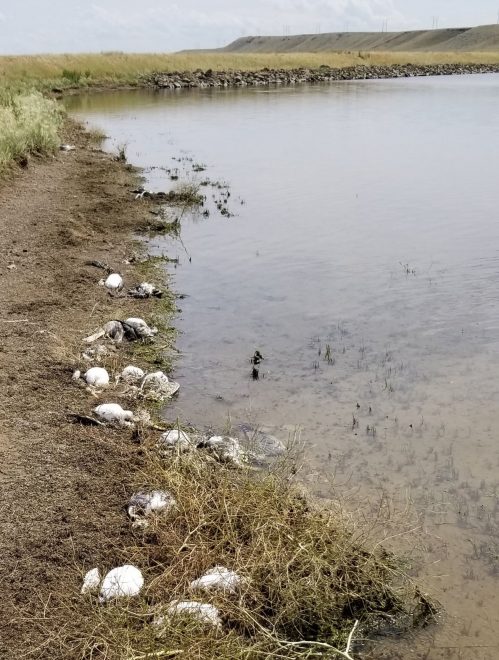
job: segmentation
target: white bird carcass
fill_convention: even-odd
[[[140,381],[144,377],[145,373],[142,369],[132,365],[127,365],[129,366],[125,367],[121,373],[121,377],[125,382],[130,383],[134,383]]]
[[[105,288],[112,292],[117,292],[121,291],[124,285],[123,279],[121,275],[117,273],[112,273],[104,280],[100,280]]]
[[[150,283],[146,282],[143,282],[136,287],[128,290],[128,295],[135,298],[146,298],[153,297],[162,298],[163,292],[159,289]]]
[[[89,344],[94,342],[102,337],[107,337],[111,339],[117,343],[121,343],[125,335],[125,330],[121,321],[117,320],[109,321],[91,336],[87,337],[82,341]]]
[[[97,593],[99,589],[101,578],[100,572],[98,568],[94,568],[86,573],[84,577],[83,583],[80,594],[93,593]]]
[[[94,409],[94,413],[103,420],[109,423],[113,423],[127,426],[131,425],[134,417],[133,412],[128,410],[124,410],[119,404],[113,403],[107,403],[105,404],[101,404]]]
[[[105,336],[111,339],[116,343],[121,343],[125,337],[129,341],[141,339],[152,338],[158,332],[156,328],[150,328],[143,319],[130,317],[124,321],[116,320],[112,320],[108,322],[101,328],[92,335],[82,340],[87,343],[92,343],[98,339]]]
[[[182,453],[194,449],[194,445],[191,441],[188,435],[184,432],[176,429],[169,430],[161,435],[158,441],[158,447],[162,450],[174,450]]]
[[[83,378],[88,385],[96,388],[100,388],[108,386],[110,381],[109,375],[106,369],[101,367],[92,367],[84,374]]]
[[[143,319],[131,317],[122,322],[125,332],[125,337],[129,340],[151,338],[158,333],[157,329],[149,327]]]
[[[180,385],[173,381],[169,381],[168,377],[161,371],[157,371],[145,375],[142,381],[140,389],[144,392],[150,392],[155,394],[164,399],[172,397],[179,389]]]
[[[144,584],[144,579],[140,570],[132,565],[125,565],[110,570],[103,579],[100,590],[99,599],[101,603],[111,600],[123,597],[132,597],[139,594]]]
[[[219,611],[214,605],[193,601],[180,601],[176,600],[171,602],[166,611],[168,618],[179,616],[188,616],[193,618],[201,623],[211,625],[218,628],[222,625]],[[153,623],[157,626],[165,625],[165,616],[160,616],[155,619]]]
[[[238,440],[227,436],[212,436],[199,444],[199,447],[207,449],[219,462],[231,464],[237,467],[242,467],[247,462],[248,458],[246,453],[242,448]]]
[[[141,517],[147,517],[155,513],[167,513],[175,506],[176,502],[173,496],[166,491],[154,490],[150,492],[137,492],[131,496],[127,509],[129,517],[134,520]]]
[[[242,578],[237,573],[222,566],[215,566],[214,568],[209,570],[201,577],[191,582],[190,587],[191,590],[205,590],[207,591],[214,590],[231,593],[232,594],[237,592],[243,582]]]

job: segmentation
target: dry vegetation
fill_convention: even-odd
[[[40,92],[34,92],[17,94],[4,91],[0,96],[0,173],[4,172],[13,163],[26,164],[28,155],[45,155],[56,150],[59,143],[58,132],[62,124],[63,116],[61,108],[55,101],[45,98]]]
[[[227,70],[232,69],[252,71],[264,68],[317,68],[322,65],[341,68],[360,64],[366,65],[467,63],[488,64],[499,63],[499,52],[371,52],[284,53],[280,54],[242,54],[200,51],[188,53],[168,54],[131,54],[119,53],[49,55],[27,56],[0,56],[0,87],[37,87],[43,89],[58,88],[63,89],[89,86],[136,85],[141,76],[156,72],[193,71],[197,69]]]
[[[142,596],[132,602],[99,606],[92,595],[76,599],[68,592],[59,604],[60,633],[50,646],[53,657],[127,659],[181,656],[190,658],[283,658],[340,657],[355,622],[361,622],[355,636],[364,638],[385,627],[405,629],[427,622],[433,611],[425,599],[413,600],[416,592],[397,567],[395,559],[379,548],[372,553],[355,538],[349,521],[338,507],[316,508],[299,491],[289,477],[293,463],[283,459],[269,474],[223,467],[203,452],[159,458],[152,437],[142,439],[147,458],[142,473],[136,475],[137,487],[167,488],[175,497],[178,507],[166,517],[156,519],[146,531],[137,533],[136,544],[122,550],[123,561],[141,567],[147,579]],[[221,613],[224,626],[220,630],[188,620],[166,619],[162,627],[153,626],[153,617],[162,615],[173,599],[185,600],[196,599],[216,605]],[[243,589],[236,595],[190,593],[188,584],[209,569],[220,564],[237,571],[244,579]],[[34,622],[42,631],[46,621]]]

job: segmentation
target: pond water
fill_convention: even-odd
[[[184,295],[176,324],[180,332],[175,373],[182,392],[167,414],[206,428],[249,423],[268,429],[284,440],[300,428],[307,464],[302,476],[317,495],[339,494],[361,516],[376,517],[376,533],[399,552],[411,552],[413,576],[446,607],[446,620],[436,631],[386,653],[386,658],[499,658],[499,588],[499,75],[481,75],[381,81],[363,81],[279,89],[173,92],[134,91],[73,97],[67,101],[70,111],[109,134],[108,148],[126,142],[129,161],[146,168],[147,188],[160,191],[174,186],[165,169],[179,168],[181,180],[227,182],[229,189],[204,186],[210,216],[183,214],[180,241],[165,237],[151,238],[151,250],[180,260],[169,268],[174,289]],[[257,348],[263,355],[258,380],[252,380],[250,358]],[[228,192],[229,215],[218,214],[216,204]]]

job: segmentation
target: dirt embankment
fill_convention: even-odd
[[[476,51],[491,52],[499,50],[499,25],[487,25],[468,28],[457,28],[394,32],[349,32],[279,36],[254,36],[242,37],[219,50],[223,52],[240,53],[273,53],[345,51],[423,52],[467,52]]]
[[[149,316],[150,302],[111,298],[97,282],[104,272],[84,265],[87,259],[100,259],[120,270],[131,285],[139,281],[133,267],[122,263],[133,251],[131,232],[147,215],[147,202],[135,202],[130,190],[136,182],[136,175],[93,146],[84,132],[74,125],[68,125],[65,138],[78,146],[76,151],[60,154],[50,161],[32,161],[26,170],[0,186],[0,276],[1,280],[0,401],[1,513],[0,534],[1,560],[0,658],[54,658],[60,621],[59,593],[78,593],[82,570],[98,565],[108,567],[118,561],[120,549],[131,534],[122,509],[132,487],[131,482],[141,464],[141,449],[117,430],[74,425],[68,419],[68,411],[89,412],[97,403],[117,398],[111,394],[97,399],[71,382],[71,376],[81,345],[81,340],[105,320],[127,316]]]

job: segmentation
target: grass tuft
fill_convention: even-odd
[[[15,163],[26,164],[29,155],[46,155],[53,152],[58,148],[59,142],[58,132],[62,124],[63,116],[61,108],[55,101],[45,98],[40,92],[32,92],[28,94],[17,94],[4,91],[0,96],[0,172],[4,172],[10,166]]]
[[[72,648],[75,657],[138,658],[178,652],[193,658],[307,658],[314,649],[328,657],[321,644],[343,649],[356,620],[360,621],[359,634],[364,637],[386,625],[407,627],[415,624],[422,608],[409,604],[417,593],[401,572],[394,558],[380,548],[370,551],[356,542],[351,522],[337,505],[319,507],[307,499],[293,482],[294,463],[290,454],[270,471],[235,470],[221,465],[200,451],[161,459],[154,449],[155,438],[144,441],[146,460],[142,473],[137,476],[137,487],[167,488],[177,500],[177,509],[166,517],[155,519],[149,528],[137,534],[137,543],[123,550],[123,560],[139,566],[146,576],[146,586],[141,597],[126,605],[100,606],[89,597],[84,603],[69,599],[64,608],[67,623],[69,608],[75,610],[71,620],[77,623],[77,630],[67,626],[62,632],[61,647]],[[173,599],[187,600],[193,598],[212,603],[220,610],[223,623],[222,630],[211,630],[192,622],[166,621],[160,630],[152,626],[153,615],[162,614]],[[238,595],[190,594],[189,583],[216,565],[223,565],[238,572],[244,579],[244,586]],[[95,656],[90,649],[100,649]]]

